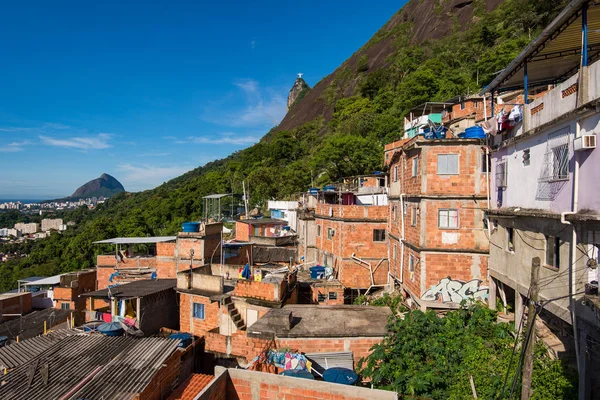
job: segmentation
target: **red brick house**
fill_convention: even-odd
[[[127,283],[142,279],[175,279],[178,271],[183,268],[188,269],[191,262],[196,267],[210,261],[219,262],[221,255],[221,235],[223,227],[222,223],[204,224],[199,232],[181,232],[177,236],[113,238],[96,242],[98,244],[110,244],[114,246],[115,253],[97,256],[97,288],[102,289],[111,285]],[[142,244],[150,248],[147,252],[133,253],[134,246]]]
[[[487,207],[487,164],[482,141],[478,139],[451,139],[427,140],[418,136],[409,140],[403,140],[385,145],[385,160],[390,170],[388,231],[390,259],[390,273],[400,285],[415,307],[455,307],[462,299],[475,296],[484,299],[487,294],[489,244],[484,211]]]
[[[315,247],[316,251],[316,263],[333,268],[337,279],[346,287],[356,289],[367,289],[374,286],[385,286],[388,282],[388,251],[386,233],[388,212],[386,188],[379,183],[382,178],[360,178],[359,185],[349,188],[343,184],[319,193],[314,212],[314,223],[316,227]]]

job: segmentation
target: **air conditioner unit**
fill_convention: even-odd
[[[596,136],[592,134],[593,135],[584,135],[579,137],[574,140],[574,150],[577,151],[583,151],[592,149],[596,148]]]

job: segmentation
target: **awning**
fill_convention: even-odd
[[[583,0],[573,0],[544,30],[540,35],[536,38],[486,87],[482,91],[482,93],[516,89],[522,89],[524,84],[524,67],[527,62],[528,82],[531,87],[561,82],[576,73],[580,66],[581,60],[582,38],[582,10]],[[590,63],[597,59],[600,54],[600,4],[596,1],[589,1],[587,16],[588,38],[588,59]]]
[[[93,242],[95,244],[144,244],[164,242],[175,241],[177,236],[159,236],[157,237],[129,237],[115,238],[109,239]]]
[[[56,285],[60,284],[60,277],[66,274],[59,274],[61,275],[57,275],[25,283],[22,283],[21,286],[33,286],[52,285]]]
[[[205,199],[219,199],[230,196],[233,196],[233,194],[212,194],[210,195],[202,197]]]

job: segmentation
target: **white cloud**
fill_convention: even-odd
[[[252,40],[250,43],[252,49],[254,49],[256,45],[256,40]]]
[[[199,144],[215,144],[244,145],[254,144],[260,140],[260,137],[256,136],[237,136],[233,133],[227,132],[220,135],[221,136],[210,137],[190,136],[184,139],[180,139],[173,141],[177,144],[186,144],[190,143]]]
[[[0,127],[0,132],[27,132],[32,131],[37,129],[38,128],[24,127]]]
[[[172,154],[168,152],[152,152],[152,151],[150,152],[137,154],[138,157],[162,157],[167,156]]]
[[[17,152],[23,151],[24,150],[24,146],[28,145],[31,143],[28,141],[22,141],[20,142],[12,142],[0,147],[0,153]]]
[[[136,191],[150,189],[155,187],[192,169],[189,165],[171,166],[134,165],[132,164],[119,164],[118,169],[125,175],[121,178],[127,190]]]
[[[239,96],[230,98],[228,102],[217,107],[207,107],[204,111],[202,118],[206,121],[217,125],[235,127],[271,127],[277,125],[285,116],[287,104],[287,99],[282,92],[269,88],[262,88],[257,80],[249,79],[234,81],[232,84],[242,91],[244,95],[242,105],[232,105],[228,106],[231,100],[239,99]],[[230,110],[224,112],[221,110],[230,108]]]
[[[42,143],[53,146],[85,150],[98,150],[112,147],[112,145],[108,142],[112,135],[104,133],[101,133],[95,136],[83,137],[73,137],[65,139],[60,139],[52,137],[40,135],[39,137],[42,141]]]

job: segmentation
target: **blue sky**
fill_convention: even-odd
[[[120,180],[129,192],[150,189],[189,170],[253,144],[284,117],[287,93],[299,71],[312,87],[367,41],[406,1],[380,0],[373,3],[355,0],[264,1],[158,2],[147,3],[72,1],[23,1],[4,3],[0,18],[0,198],[50,198],[69,195],[80,185],[106,172]]]

